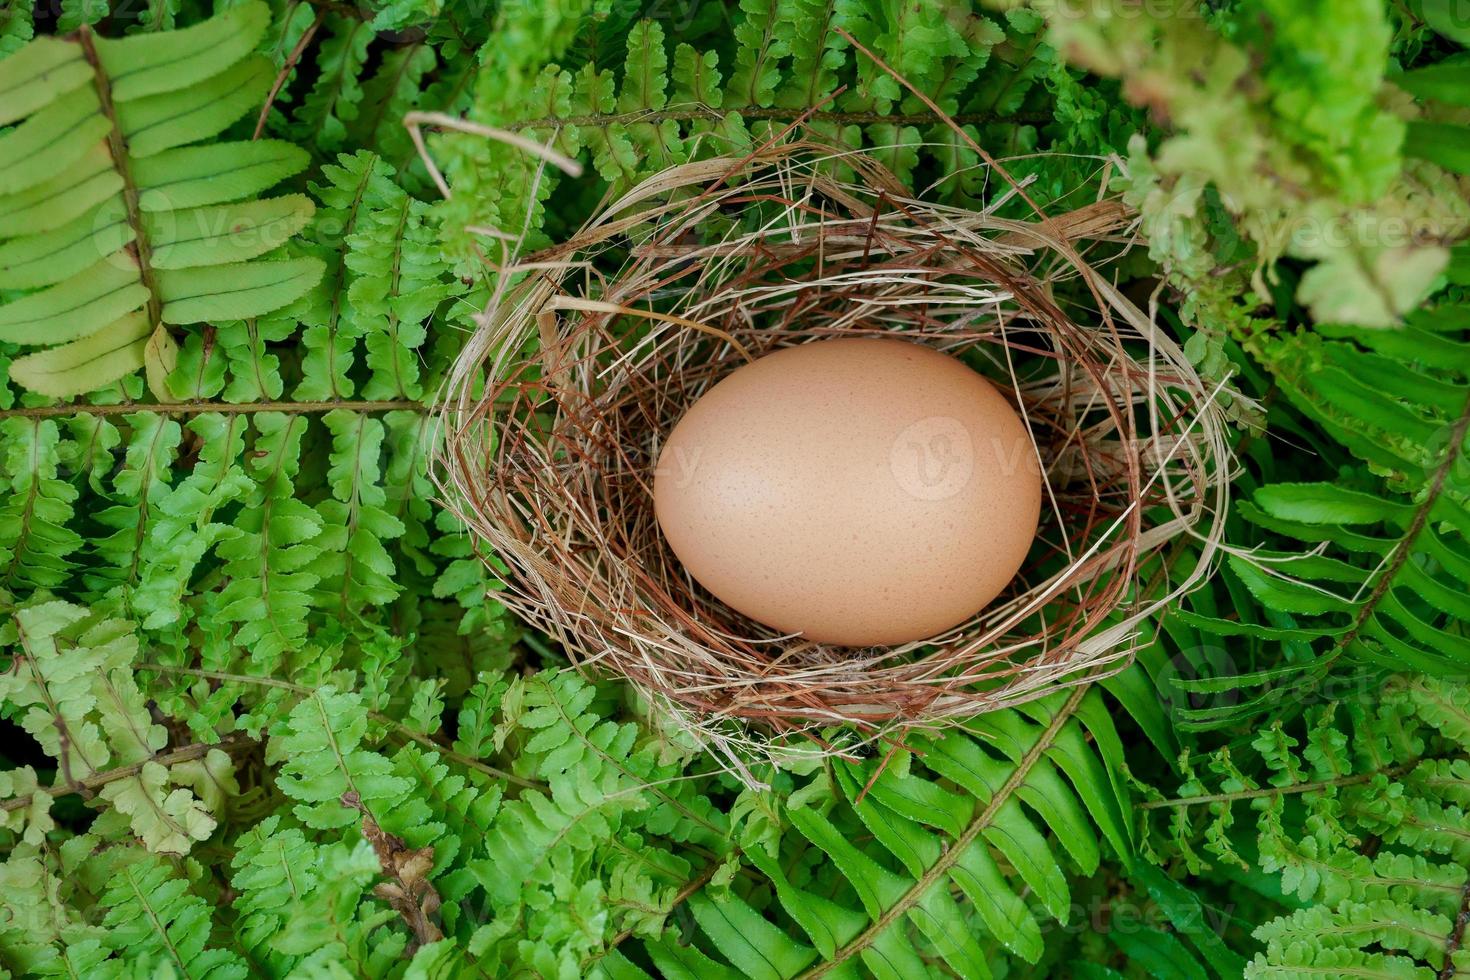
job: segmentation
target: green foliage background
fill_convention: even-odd
[[[1470,389],[1469,224],[1470,23],[1451,0],[1266,0],[955,5],[936,0],[559,0],[61,1],[58,7],[0,0],[0,80],[29,58],[73,59],[54,37],[101,44],[92,77],[59,69],[0,97],[0,387],[0,970],[10,976],[117,977],[1233,977],[1470,977],[1470,631]],[[1132,295],[1150,298],[1233,412],[1239,463],[1226,560],[1203,588],[1157,623],[1129,671],[865,760],[762,773],[769,790],[746,789],[618,682],[569,674],[558,650],[495,603],[496,584],[453,519],[433,503],[429,401],[495,280],[508,233],[532,250],[569,235],[603,198],[670,164],[747,149],[808,113],[811,131],[876,153],[918,191],[960,206],[984,207],[998,191],[963,140],[838,33],[838,27],[897,69],[1057,210],[1121,190],[1140,210],[1150,250],[1118,267]],[[201,181],[189,207],[220,207],[226,222],[275,220],[276,237],[242,255],[203,239],[155,281],[144,273],[89,347],[37,356],[67,322],[30,300],[62,267],[16,273],[45,253],[34,190],[66,168],[34,147],[105,139],[121,138],[97,166],[134,191],[185,177],[183,160],[270,159],[254,182]],[[443,200],[401,121],[415,109],[511,128],[591,164],[570,180],[508,146],[454,133],[429,140],[453,195]],[[162,144],[201,147],[201,157],[150,155],[136,107],[238,76],[243,96],[193,129],[164,123]],[[80,138],[45,107],[52,86],[101,84],[118,96],[116,117]],[[254,45],[203,69],[171,31],[204,23]],[[181,285],[243,289],[253,298],[180,307]],[[1197,559],[1188,542],[1139,577],[1144,592]],[[74,226],[84,244],[117,222]]]

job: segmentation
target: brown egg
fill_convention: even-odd
[[[783,349],[738,369],[699,398],[671,432],[655,469],[655,515],[672,549],[693,577],[727,605],[778,630],[837,645],[892,645],[933,636],[965,621],[993,600],[1016,575],[1036,535],[1041,501],[1040,473],[1032,441],[1009,399],[967,365],[932,349],[896,339],[837,339]]]

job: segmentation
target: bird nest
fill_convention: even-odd
[[[1100,271],[1136,242],[1134,217],[1111,197],[1061,215],[1023,220],[920,201],[870,155],[795,138],[765,145],[750,155],[693,162],[650,177],[599,213],[568,242],[533,255],[509,256],[507,282],[490,301],[445,387],[440,485],[505,586],[496,598],[561,644],[575,665],[627,679],[728,759],[773,758],[784,752],[837,751],[912,727],[934,727],[1104,676],[1127,666],[1146,620],[1199,581],[1214,549],[1229,483],[1224,423],[1215,399],[1179,346]],[[653,515],[652,474],[664,440],[694,400],[741,364],[779,348],[831,338],[893,335],[959,356],[993,380],[1018,405],[1045,475],[1040,533],[1025,566],[1007,591],[968,622],[922,642],[866,649],[832,647],[777,633],[724,605],[690,577],[665,542]],[[1185,535],[1203,543],[1204,553],[1174,567],[1174,546]],[[1027,192],[996,163],[1004,198],[1014,208]]]

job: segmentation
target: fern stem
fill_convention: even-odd
[[[524,788],[545,788],[545,784],[523,778],[509,772],[504,771],[446,747],[431,737],[415,730],[392,718],[375,711],[369,711],[368,715],[374,721],[391,729],[398,738],[417,743],[452,761]],[[136,664],[136,669],[188,675],[223,682],[244,683],[287,690],[308,698],[315,693],[312,689],[276,678],[256,677],[225,672],[153,663]]]
[[[1470,399],[1452,427],[1445,454],[1435,471],[1422,501],[1367,598],[1359,609],[1350,626],[1336,642],[1326,656],[1321,666],[1324,671],[1341,656],[1356,639],[1375,611],[1377,606],[1388,594],[1396,575],[1409,559],[1416,540],[1428,522],[1432,509],[1442,492],[1451,471],[1459,459],[1470,425]]]
[[[823,976],[847,962],[867,948],[888,928],[925,896],[945,875],[995,818],[1002,806],[1012,798],[1063,727],[1070,719],[1091,687],[1090,683],[1076,686],[1042,733],[1014,768],[1005,782],[995,792],[989,802],[962,833],[903,895],[855,938],[837,950],[832,958],[798,975],[797,980],[808,980]]]
[[[91,28],[83,23],[77,35],[84,57],[92,69],[101,112],[109,123],[107,142],[114,168],[123,182],[123,195],[128,223],[134,234],[134,240],[128,247],[138,262],[141,284],[149,291],[146,309],[150,326],[157,327],[161,322],[161,296],[151,263],[151,248],[141,214],[137,183],[131,171],[128,147],[112,100],[110,81],[100,62]]]
[[[1232,802],[1304,793],[1359,784],[1369,781],[1381,774],[1393,779],[1408,773],[1417,765],[1419,760],[1352,775],[1283,787],[1269,787],[1230,793],[1223,793],[1143,802],[1139,808],[1146,810],[1195,806],[1223,802]]]
[[[240,733],[231,733],[215,743],[192,743],[166,753],[151,756],[137,763],[95,773],[83,779],[46,787],[42,790],[53,797],[64,795],[79,794],[89,795],[107,784],[136,775],[149,763],[155,762],[167,767],[180,763],[202,758],[215,749],[228,752],[256,745],[255,741]],[[0,802],[0,812],[7,812],[23,808],[29,805],[34,794],[27,795]]]
[[[1461,905],[1446,944],[1444,965],[1437,975],[1437,980],[1453,980],[1458,971],[1453,958],[1463,945],[1467,930],[1470,926],[1470,881],[1462,888]]]
[[[291,50],[278,73],[259,113],[252,137],[252,141],[259,140],[267,123],[270,111],[281,90],[287,82],[304,52],[325,19],[327,12],[327,8],[318,8],[315,18]]]
[[[713,877],[721,865],[717,860],[708,866],[699,875],[687,882],[673,898],[669,906],[670,913],[705,886]],[[624,930],[613,937],[603,950],[583,961],[581,965],[584,970],[605,957],[633,935],[634,928]]]
[[[884,114],[876,112],[808,111],[783,107],[734,107],[729,110],[748,120],[829,122],[840,125],[894,124],[899,125],[928,125],[944,122],[943,117],[936,112],[923,112]],[[677,121],[720,120],[724,114],[719,110],[702,106],[653,111],[641,110],[619,113],[596,113],[563,117],[544,117],[505,124],[503,128],[513,131],[574,125],[600,127],[616,124],[648,123],[657,124],[667,120]],[[1052,121],[1051,117],[1043,114],[1025,114],[1009,115],[993,112],[959,113],[951,118],[959,124],[985,124],[998,122],[1039,125]]]
[[[66,785],[79,785],[71,772],[70,757],[75,743],[65,715],[57,703],[33,653],[24,623],[17,617],[16,622],[16,633],[20,648],[20,659],[24,660],[36,680],[39,691],[55,723],[59,750],[57,756],[59,771]],[[80,751],[83,762],[93,765]],[[17,561],[21,553],[16,549]],[[6,809],[16,808],[7,805]],[[18,669],[18,664],[11,668]]]
[[[161,404],[145,404],[133,403],[105,405],[71,404],[28,407],[0,410],[0,420],[13,417],[36,418],[66,417],[80,415],[108,416],[141,412],[151,412],[169,415],[187,415],[208,413],[229,414],[249,414],[274,411],[289,414],[318,414],[339,409],[364,412],[411,411],[427,411],[426,406],[420,402],[406,399],[373,401],[369,400],[331,399],[318,401],[272,401],[237,403],[203,401]]]
[[[161,920],[152,903],[153,896],[140,887],[134,875],[135,866],[123,868],[121,874],[129,886],[139,906],[143,911],[153,931],[175,965],[179,976],[187,977],[191,975],[189,965],[182,956],[175,938],[169,931],[165,922]]]

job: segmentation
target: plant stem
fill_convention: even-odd
[[[252,137],[252,141],[259,140],[267,123],[270,111],[280,91],[284,87],[304,52],[326,17],[327,9],[319,6],[315,17],[288,55],[273,84],[259,113]]]
[[[206,401],[160,404],[144,404],[136,403],[105,405],[74,404],[28,407],[0,410],[0,419],[15,417],[46,418],[82,415],[107,416],[140,412],[151,412],[170,415],[214,413],[225,414],[244,414],[275,411],[290,414],[304,414],[323,413],[339,409],[352,411],[379,412],[406,410],[413,411],[427,411],[426,406],[420,402],[406,399],[380,401],[334,399],[319,401],[275,401],[236,403]]]
[[[1319,668],[1319,675],[1340,657],[1356,639],[1371,617],[1377,606],[1388,594],[1396,575],[1409,559],[1415,541],[1429,520],[1431,511],[1442,492],[1451,471],[1459,459],[1467,433],[1470,429],[1470,399],[1452,427],[1444,456],[1434,473],[1424,499],[1415,512],[1412,521],[1399,541],[1370,594],[1358,609],[1351,625],[1334,644]]]
[[[1418,759],[1413,761],[1364,773],[1283,787],[1269,787],[1230,793],[1224,793],[1144,802],[1139,807],[1146,810],[1194,806],[1220,802],[1230,802],[1304,793],[1359,784],[1367,782],[1381,774],[1392,779],[1409,772],[1418,764]]]
[[[389,728],[401,739],[417,743],[448,759],[491,776],[525,788],[542,788],[543,784],[517,776],[450,749],[429,736],[415,730],[392,718],[375,711],[369,711],[368,715],[372,720]],[[233,674],[227,672],[152,663],[136,664],[137,669],[188,675],[221,682],[244,683],[287,690],[309,698],[315,693],[312,689],[280,679]]]
[[[215,749],[228,752],[256,745],[254,740],[240,733],[231,733],[215,743],[192,743],[166,753],[151,756],[137,763],[95,773],[80,780],[40,788],[35,792],[44,792],[54,797],[79,793],[90,794],[109,783],[138,774],[149,762],[155,762],[167,767],[179,763],[202,758]],[[0,805],[0,811],[7,812],[23,808],[29,804],[34,794],[27,795],[3,801]]]
[[[1470,882],[1467,882],[1462,891],[1460,908],[1446,943],[1444,965],[1437,975],[1436,980],[1452,980],[1459,973],[1453,959],[1463,944],[1467,930],[1470,925]]]
[[[720,866],[720,861],[713,862],[697,876],[686,883],[674,897],[669,906],[670,913],[709,882]],[[605,957],[633,935],[633,929],[626,929],[613,937],[603,950],[584,961],[581,965],[584,970]]]
[[[805,111],[783,107],[763,108],[746,106],[729,109],[746,120],[766,120],[778,122],[790,122],[805,118],[813,122],[828,122],[840,125],[890,124],[899,125],[931,125],[944,121],[938,113],[928,112],[884,114],[875,112]],[[720,110],[697,106],[688,108],[603,114],[596,113],[564,117],[544,117],[505,124],[503,128],[514,131],[572,125],[601,127],[616,124],[648,123],[655,124],[665,121],[719,120],[723,114]],[[984,124],[996,122],[1039,124],[1051,121],[1048,115],[1019,115],[1009,116],[992,112],[960,113],[952,117],[959,124]]]
[[[114,168],[122,180],[126,217],[135,238],[128,247],[138,263],[140,280],[148,292],[147,314],[150,327],[156,327],[161,321],[162,300],[151,263],[151,248],[141,216],[138,187],[131,171],[128,147],[120,126],[111,95],[110,81],[100,62],[91,28],[84,23],[76,34],[85,58],[92,69],[101,112],[110,124],[107,141]]]
[[[1009,802],[1066,723],[1070,720],[1085,695],[1091,688],[1091,683],[1078,685],[1053,717],[1045,730],[1017,764],[1003,785],[998,788],[989,802],[964,831],[904,894],[856,937],[836,951],[832,958],[800,974],[796,980],[814,980],[843,965],[874,943],[882,933],[919,902],[944,877],[982,832],[989,827],[1003,805]]]

